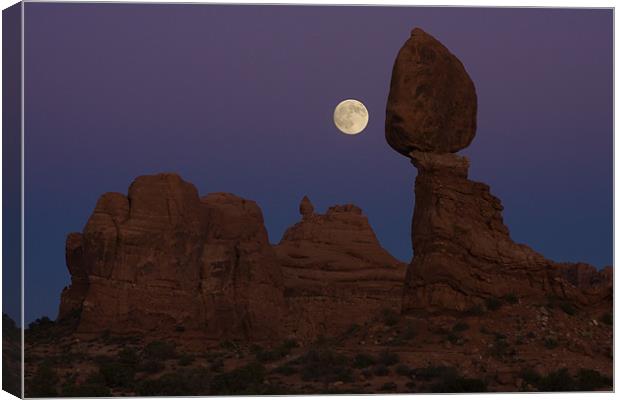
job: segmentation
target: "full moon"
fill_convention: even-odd
[[[358,134],[366,128],[369,117],[368,111],[363,103],[354,99],[346,99],[339,103],[335,108],[333,117],[334,123],[339,130],[345,134],[354,135]]]

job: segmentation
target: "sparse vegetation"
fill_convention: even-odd
[[[543,342],[545,348],[549,349],[553,349],[557,348],[559,343],[558,343],[557,339],[556,339],[552,337],[546,337]]]
[[[406,365],[404,364],[400,364],[396,366],[395,371],[398,375],[405,376],[410,376],[412,372],[412,369]]]
[[[105,378],[99,373],[93,373],[80,385],[76,385],[75,381],[66,382],[62,389],[62,397],[107,397],[111,396],[110,388],[106,385]]]
[[[567,314],[571,316],[575,315],[577,312],[576,308],[575,307],[572,303],[568,302],[561,302],[559,305],[560,308]]]
[[[195,358],[193,355],[187,354],[183,354],[183,355],[179,357],[179,359],[178,364],[181,366],[188,366],[192,364],[195,360]]]
[[[378,362],[382,365],[389,366],[393,365],[399,362],[400,358],[398,354],[387,351],[384,351],[379,354],[378,358]]]
[[[370,366],[375,364],[376,362],[375,358],[370,355],[363,353],[358,353],[354,358],[353,363],[353,367],[361,369],[366,368]]]
[[[256,357],[257,361],[264,362],[270,362],[278,360],[290,354],[290,353],[293,348],[298,346],[296,342],[291,340],[287,340],[278,346],[270,350],[260,350],[256,352]]]
[[[486,383],[481,380],[477,379],[466,378],[459,375],[455,368],[442,366],[429,366],[424,368],[419,368],[412,370],[415,377],[421,381],[435,381],[430,387],[430,391],[436,393],[446,393],[485,392],[487,389]]]
[[[181,396],[194,395],[192,396],[209,395],[210,383],[208,372],[200,367],[195,369],[182,369],[169,373],[167,373],[156,379],[143,380],[137,384],[136,393],[141,396]]]
[[[611,326],[613,325],[613,317],[611,313],[606,313],[602,315],[600,319],[604,324]]]
[[[373,374],[377,376],[385,376],[389,375],[390,371],[388,367],[384,365],[376,365],[372,370]]]
[[[482,316],[484,313],[484,309],[481,304],[477,304],[472,306],[465,311],[465,314],[471,316]]]
[[[496,297],[490,297],[485,300],[485,305],[488,310],[493,311],[499,310],[503,305],[503,301],[500,299]]]
[[[469,329],[469,325],[465,322],[461,321],[459,321],[452,327],[452,331],[455,332],[461,332],[465,331]]]
[[[563,368],[552,372],[544,376],[530,369],[526,369],[520,374],[523,380],[540,391],[548,392],[563,391],[591,391],[604,389],[605,390],[612,390],[613,379],[603,375],[597,371],[589,369],[580,369],[577,373],[575,377],[571,376],[567,368]]]
[[[396,383],[392,382],[385,382],[380,388],[381,391],[394,391],[398,388],[397,387]]]
[[[504,295],[504,299],[507,303],[511,304],[515,304],[518,303],[518,299],[519,300],[516,294],[514,293],[510,293],[505,296]]]
[[[59,381],[59,377],[49,362],[44,362],[38,366],[37,370],[30,382],[26,387],[28,390],[27,397],[54,397],[58,395],[56,386]]]
[[[392,326],[396,325],[399,321],[400,317],[394,310],[388,309],[384,309],[383,312],[383,320],[386,326]]]
[[[349,362],[346,357],[322,346],[309,351],[304,355],[294,361],[300,365],[302,379],[306,381],[313,381],[332,382],[339,381],[348,382],[352,380],[351,371],[348,365]]]
[[[144,359],[149,360],[164,361],[176,357],[176,345],[171,342],[158,341],[154,341],[149,343],[145,346],[143,350],[142,355]]]
[[[250,395],[273,394],[279,394],[280,390],[278,388],[264,384],[265,376],[265,368],[256,361],[242,367],[215,376],[211,384],[210,395]]]

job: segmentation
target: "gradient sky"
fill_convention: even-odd
[[[298,202],[307,193],[320,213],[330,205],[351,202],[363,208],[384,247],[402,261],[411,259],[410,226],[414,202],[413,185],[416,171],[409,161],[389,148],[384,139],[384,113],[394,56],[417,25],[436,37],[461,59],[477,87],[479,106],[477,137],[463,153],[471,158],[470,178],[488,183],[505,206],[504,217],[513,237],[556,261],[584,261],[599,267],[612,264],[612,39],[613,19],[612,10],[515,9],[378,7],[162,5],[26,3],[25,18],[25,88],[26,322],[42,315],[56,317],[60,293],[70,280],[64,261],[64,241],[68,232],[81,231],[102,192],[125,192],[135,176],[172,170],[196,185],[201,195],[223,190],[257,201],[263,211],[271,242],[278,242],[285,228],[298,221]],[[367,129],[359,136],[340,135],[332,123],[333,108],[343,98],[357,98],[365,103],[371,116]]]

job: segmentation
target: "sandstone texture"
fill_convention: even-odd
[[[415,187],[415,206],[412,227],[412,237],[414,257],[407,273],[403,302],[403,311],[422,310],[428,311],[449,310],[465,311],[477,306],[483,306],[489,298],[502,299],[515,296],[532,301],[555,297],[559,301],[569,301],[577,307],[611,304],[612,286],[610,270],[597,271],[594,267],[584,264],[559,264],[551,261],[524,245],[513,242],[503,221],[501,212],[503,208],[499,199],[491,194],[488,185],[467,179],[468,159],[452,154],[437,154],[418,152],[411,152],[411,158],[418,171]]]
[[[62,292],[59,320],[77,312],[80,316],[78,331],[83,333],[114,332],[135,332],[200,331],[216,337],[223,336],[246,338],[271,336],[282,325],[278,323],[284,316],[283,280],[263,224],[262,214],[256,203],[228,194],[213,194],[200,199],[195,187],[173,173],[139,177],[132,183],[127,196],[117,193],[106,193],[99,200],[82,233],[73,233],[68,236],[66,247],[67,263],[73,283]]]
[[[280,244],[274,247],[269,242],[261,211],[256,203],[228,193],[214,193],[200,198],[195,187],[173,173],[139,177],[132,183],[127,196],[119,193],[105,193],[99,200],[82,233],[69,233],[66,243],[66,260],[72,282],[62,293],[59,320],[78,319],[77,332],[95,334],[107,331],[117,334],[136,333],[148,335],[200,335],[215,339],[274,339],[288,336],[310,341],[318,335],[342,332],[352,324],[364,322],[372,312],[390,308],[399,312],[406,265],[391,257],[380,245],[366,218],[358,207],[350,205],[332,207],[323,215],[314,213],[314,207],[306,196],[300,203],[301,221],[286,232]]]
[[[439,153],[456,152],[468,146],[473,140],[476,130],[477,97],[474,85],[461,62],[449,50],[433,37],[419,28],[415,28],[399,52],[394,65],[387,104],[385,130],[387,142],[393,149],[406,156],[414,150]]]
[[[285,294],[290,307],[290,313],[296,317],[291,320],[290,329],[297,337],[309,339],[322,335],[342,333],[352,325],[364,323],[370,315],[387,308],[399,313],[406,265],[393,257],[381,247],[366,217],[357,206],[349,204],[330,207],[325,214],[313,214],[314,208],[308,198],[304,197],[300,206],[302,220],[287,230],[276,248],[277,256],[282,266],[285,279]]]

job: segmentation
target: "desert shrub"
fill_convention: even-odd
[[[611,313],[606,313],[601,316],[601,322],[602,322],[607,325],[613,325],[613,317]]]
[[[534,370],[530,368],[525,368],[527,369],[522,370],[520,374],[521,379],[525,382],[530,384],[534,386],[537,386],[542,378],[542,377],[539,373]]]
[[[399,338],[405,341],[406,341],[410,340],[414,338],[416,333],[415,328],[411,322],[408,322],[402,332],[400,333]]]
[[[543,342],[545,348],[550,349],[554,349],[558,347],[558,343],[557,339],[550,337],[546,337]]]
[[[484,309],[481,304],[476,304],[467,309],[465,312],[466,315],[475,316],[480,316],[484,314]]]
[[[419,381],[436,381],[430,386],[430,391],[436,393],[460,393],[483,392],[487,390],[486,384],[483,380],[467,378],[460,376],[454,367],[438,366],[429,366],[427,367],[414,369],[413,372]]]
[[[457,374],[453,367],[439,366],[429,366],[427,367],[417,368],[412,371],[418,379],[427,381],[444,376],[452,374]]]
[[[459,321],[452,327],[452,331],[455,332],[460,332],[465,331],[469,329],[469,325],[465,322],[461,321]]]
[[[358,332],[361,328],[358,324],[354,323],[352,323],[347,329],[344,333],[343,335],[346,337],[350,336]]]
[[[154,341],[147,344],[142,351],[142,355],[144,359],[151,360],[157,360],[161,361],[170,359],[176,357],[176,348],[175,344],[171,342],[158,341]]]
[[[194,369],[182,369],[169,373],[167,373],[156,379],[146,380],[141,381],[136,387],[136,393],[141,396],[197,396],[209,394],[209,380],[208,372],[202,368]]]
[[[156,360],[145,360],[139,365],[138,370],[144,372],[151,373],[151,374],[159,372],[165,369],[165,365],[162,361]]]
[[[24,333],[27,338],[31,340],[35,340],[39,342],[48,342],[53,339],[57,335],[54,329],[55,325],[54,321],[50,320],[47,316],[43,316],[30,323]]]
[[[38,318],[34,321],[29,324],[28,328],[30,331],[45,330],[51,328],[54,324],[55,323],[46,316],[42,316],[41,318]]]
[[[381,391],[394,391],[397,389],[397,385],[393,382],[385,382],[380,388]]]
[[[613,383],[613,379],[610,377],[602,375],[601,373],[595,370],[589,369],[580,369],[577,373],[576,379],[577,381],[577,390],[584,391],[591,391],[595,390],[604,389],[611,390]]]
[[[184,355],[180,356],[178,363],[181,366],[188,366],[192,364],[195,361],[195,357],[192,355],[186,354],[182,354]]]
[[[515,304],[518,302],[518,298],[516,294],[514,293],[510,293],[505,296],[504,295],[504,299],[507,303],[511,304]]]
[[[560,302],[559,305],[560,309],[566,313],[568,315],[574,316],[577,312],[577,310],[573,304],[569,302],[563,301],[564,302]]]
[[[288,363],[286,363],[274,369],[273,372],[279,374],[283,375],[288,376],[292,375],[298,372],[297,368]]]
[[[287,340],[278,346],[270,350],[260,350],[256,352],[256,357],[257,361],[264,362],[270,362],[278,360],[290,354],[292,348],[299,346],[295,341],[291,340]]]
[[[490,355],[494,357],[499,359],[516,354],[515,349],[511,347],[503,335],[501,336],[496,336],[495,341],[494,341],[490,350]]]
[[[111,393],[109,389],[106,385],[105,378],[99,373],[94,373],[89,376],[84,383],[77,385],[73,382],[67,382],[62,389],[62,397],[110,397]]]
[[[382,318],[383,316],[383,321],[386,326],[393,326],[397,324],[400,318],[400,316],[394,311],[390,309],[385,309],[384,308]]]
[[[58,375],[52,367],[50,363],[45,362],[39,365],[36,372],[26,387],[27,392],[27,397],[54,397],[58,395],[56,387],[59,381]]]
[[[572,377],[571,377],[566,368],[563,368],[556,371],[551,372],[547,375],[542,377],[541,378],[536,386],[539,391],[549,392],[558,391],[571,391],[576,390],[576,383]]]
[[[363,353],[358,353],[354,358],[353,363],[353,367],[361,369],[368,367],[375,364],[376,360],[371,355]]]
[[[383,351],[379,354],[378,358],[378,362],[383,365],[388,366],[394,365],[400,361],[398,354],[392,353],[387,351]]]
[[[405,376],[410,376],[412,372],[412,369],[406,365],[402,364],[400,364],[396,366],[395,371],[398,375]]]
[[[479,379],[466,378],[456,375],[450,375],[445,377],[431,387],[431,391],[435,393],[472,393],[487,392],[487,386],[485,382]]]
[[[390,371],[390,370],[387,366],[383,365],[378,365],[374,367],[372,371],[374,375],[379,376],[385,376],[389,375]]]
[[[221,342],[220,343],[220,347],[225,350],[234,352],[238,353],[242,350],[240,344],[234,341],[230,340],[226,340]]]
[[[224,363],[222,358],[218,358],[213,360],[210,362],[209,368],[211,371],[218,372],[222,370],[224,366]]]
[[[275,391],[272,387],[267,386],[263,384],[265,377],[265,368],[256,361],[247,365],[228,372],[217,375],[213,378],[210,390],[210,395],[247,395],[270,394]]]
[[[306,381],[321,381],[326,382],[343,381],[348,382],[352,380],[351,371],[348,366],[348,361],[346,357],[331,350],[326,348],[316,348],[309,351],[297,360],[301,367],[301,371],[302,379]]]
[[[451,332],[447,334],[446,339],[452,344],[461,344],[463,343],[462,338],[461,336],[453,332]]]
[[[504,302],[500,299],[495,297],[490,297],[485,300],[485,305],[488,310],[495,311],[501,308]]]
[[[543,376],[536,372],[530,369],[523,370],[520,375],[523,380],[536,388],[537,390],[546,392],[565,391],[590,391],[604,389],[611,390],[613,383],[612,378],[603,375],[597,371],[589,369],[580,369],[577,373],[575,377],[571,376],[566,368],[562,368]]]
[[[134,377],[136,370],[135,366],[125,364],[118,362],[110,362],[99,366],[99,371],[104,378],[107,386],[110,387],[122,387],[124,388],[133,386]]]
[[[139,362],[139,358],[138,354],[135,349],[131,348],[124,348],[118,352],[117,357],[119,362],[126,365],[131,365],[136,366]]]

